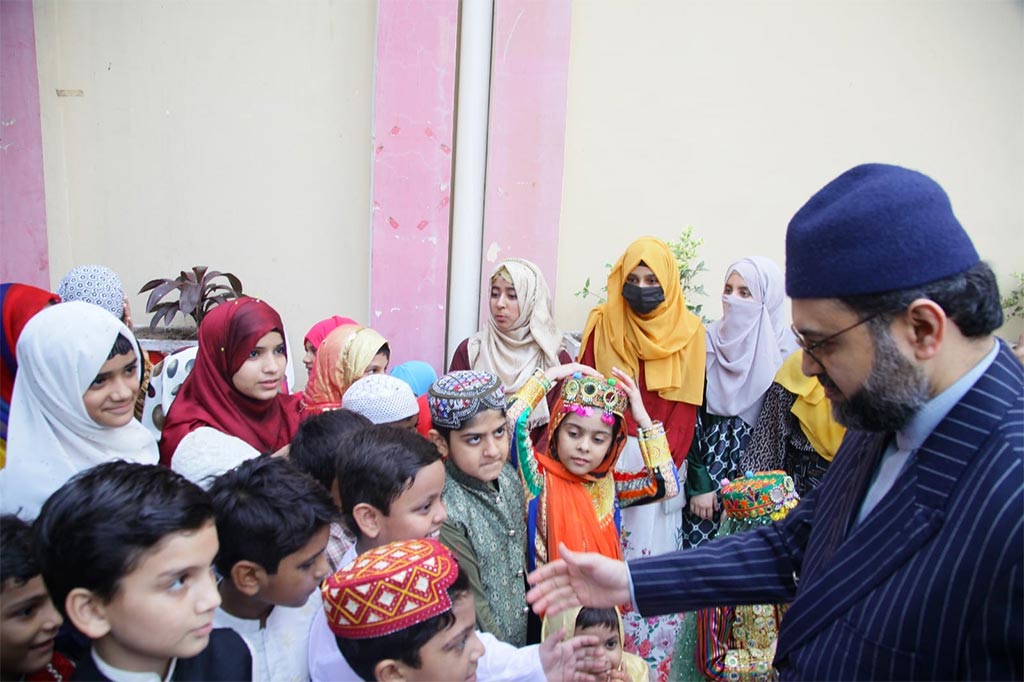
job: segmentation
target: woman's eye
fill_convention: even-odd
[[[286,349],[284,344],[282,344],[275,348],[275,353],[279,355],[285,355],[286,353]]]
[[[254,349],[249,353],[248,357],[251,359],[255,358],[259,356],[259,351],[258,349]]]

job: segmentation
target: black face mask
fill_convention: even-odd
[[[623,297],[634,311],[639,314],[646,314],[652,311],[665,300],[664,292],[662,286],[642,287],[628,283],[623,285],[622,294]]]

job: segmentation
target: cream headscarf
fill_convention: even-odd
[[[721,416],[738,416],[752,426],[756,423],[764,397],[785,357],[796,348],[795,338],[784,320],[784,279],[780,268],[768,258],[754,256],[736,261],[727,268],[725,280],[735,271],[743,278],[752,298],[744,299],[735,294],[723,297],[723,317],[707,327],[706,404],[709,413]]]
[[[498,276],[509,278],[516,292],[520,312],[518,317],[508,331],[502,332],[495,323],[492,315],[488,315],[486,328],[469,338],[468,349],[469,366],[475,370],[491,372],[499,377],[508,394],[520,389],[536,368],[544,369],[561,364],[559,354],[562,347],[562,335],[554,323],[549,289],[543,274],[536,265],[524,259],[508,258],[498,263],[491,277],[491,283]],[[549,417],[547,403],[543,400],[534,410],[529,421],[530,428],[546,423]]]
[[[8,435],[7,466],[0,473],[0,506],[4,513],[17,513],[27,519],[37,515],[44,501],[70,478],[83,470],[114,459],[153,465],[158,461],[157,443],[147,429],[134,419],[118,428],[102,426],[90,418],[82,398],[106,361],[117,336],[124,336],[134,349],[138,347],[132,332],[119,320],[104,309],[90,303],[72,301],[43,309],[27,323],[17,345],[19,368],[14,387]],[[139,361],[136,372],[141,380],[142,365]]]

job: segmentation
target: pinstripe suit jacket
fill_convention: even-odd
[[[851,527],[885,444],[885,435],[849,432],[824,481],[782,522],[694,549],[629,563],[638,609],[646,616],[725,604],[793,602],[782,624],[775,663],[784,679],[1022,679],[1024,670],[1024,368],[1003,343],[993,363],[933,431],[889,492],[859,525]]]

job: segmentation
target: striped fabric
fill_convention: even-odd
[[[852,523],[885,443],[882,434],[849,432],[824,481],[783,522],[688,551],[630,562],[637,604],[645,617],[717,605],[793,601],[782,626],[775,663],[784,679],[1021,679],[1024,675],[1024,367],[1002,342],[996,360],[932,433],[890,491],[859,526]]]

